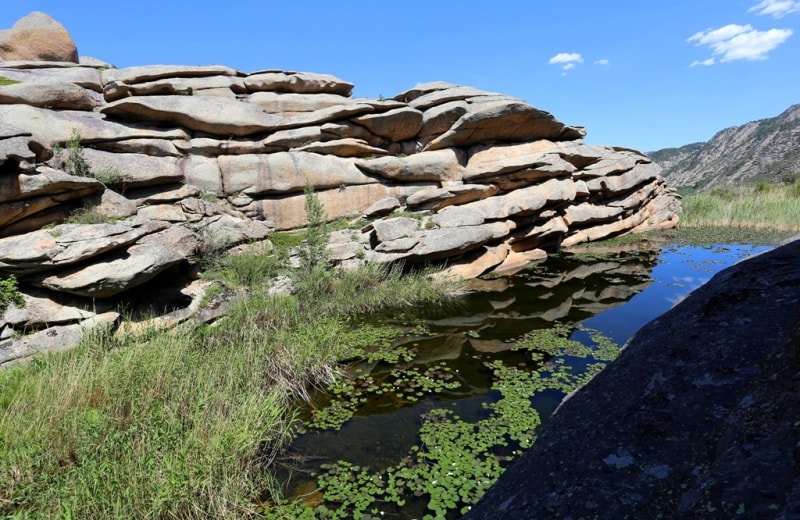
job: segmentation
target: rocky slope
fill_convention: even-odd
[[[670,311],[641,329],[615,361],[560,406],[534,444],[501,478],[466,519],[569,518],[573,519],[624,518],[790,519],[800,517],[800,470],[797,461],[800,438],[800,342],[800,272],[797,268],[800,240],[727,268]]]
[[[663,149],[649,154],[663,169],[663,175],[673,186],[696,189],[764,180],[770,182],[794,182],[800,179],[800,105],[794,105],[776,117],[752,122],[720,131],[708,142],[690,144],[682,147]]]
[[[390,99],[353,99],[351,83],[327,74],[271,70],[247,73],[222,66],[151,66],[116,69],[91,58],[72,62],[71,39],[64,40],[61,25],[37,13],[0,35],[0,117],[0,276],[16,275],[25,294],[27,312],[12,307],[0,320],[0,364],[73,340],[55,341],[65,326],[64,338],[97,322],[117,322],[112,304],[164,285],[159,280],[184,281],[176,301],[188,300],[197,256],[208,250],[224,251],[245,242],[267,241],[274,230],[293,230],[305,225],[304,188],[311,184],[330,219],[363,217],[368,223],[333,235],[329,250],[332,261],[347,269],[363,262],[402,263],[447,262],[451,273],[472,278],[487,272],[508,273],[545,256],[554,248],[620,234],[675,226],[680,205],[649,157],[629,149],[585,145],[583,129],[562,124],[550,114],[509,96],[441,82],[421,84]],[[36,49],[21,61],[7,49]]]

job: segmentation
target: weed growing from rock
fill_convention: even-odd
[[[9,305],[13,304],[19,307],[24,307],[24,300],[20,291],[19,290],[17,280],[14,275],[8,275],[10,276],[0,278],[0,315],[6,310]]]
[[[63,145],[58,145],[54,146],[54,158],[55,166],[63,170],[72,175],[87,177],[91,177],[91,167],[85,158],[83,153],[82,138],[77,129],[73,128],[71,132],[71,138]]]
[[[92,224],[113,223],[121,219],[117,217],[111,216],[95,211],[90,208],[81,208],[71,213],[63,222],[65,224]]]
[[[301,270],[305,272],[311,272],[317,269],[327,267],[328,258],[326,249],[330,238],[330,233],[324,208],[312,185],[307,181],[304,192],[305,200],[304,206],[306,214],[307,222],[303,237],[303,244],[297,249],[301,260]]]
[[[124,183],[129,178],[114,167],[103,168],[95,171],[86,159],[84,155],[84,148],[82,144],[82,137],[77,129],[73,128],[71,132],[71,138],[63,145],[58,145],[54,146],[54,166],[72,175],[84,177],[90,177],[97,180],[106,186]]]

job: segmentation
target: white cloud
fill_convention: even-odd
[[[790,29],[770,29],[766,31],[758,31],[748,24],[743,26],[734,24],[730,24],[717,29],[709,29],[699,32],[688,38],[686,42],[691,42],[698,46],[705,45],[711,47],[713,56],[720,56],[720,62],[725,62],[737,60],[762,60],[767,58],[767,53],[776,48],[789,38],[794,32]],[[714,65],[713,57],[702,61],[696,61],[691,65]]]
[[[610,66],[610,60],[608,59],[599,59],[601,60],[597,60],[593,63],[596,65],[606,66],[606,67]]]
[[[711,45],[728,40],[736,36],[753,30],[751,25],[742,26],[734,24],[730,24],[718,29],[708,29],[697,33],[686,40],[689,42],[696,42],[696,45],[702,45],[706,44]]]
[[[549,60],[548,64],[559,64],[575,62],[579,63],[583,63],[583,57],[578,53],[558,53]]]
[[[577,64],[583,63],[584,60],[580,53],[559,53],[549,59],[548,63],[552,65],[560,65],[562,70],[566,72],[576,67]]]
[[[796,0],[761,0],[758,4],[750,8],[747,12],[754,12],[759,15],[768,15],[777,18],[781,18],[785,15],[797,12],[800,12],[800,1]]]
[[[694,67],[699,65],[704,66],[710,66],[715,64],[716,63],[714,58],[713,57],[702,61],[698,60],[694,61],[691,65],[691,67]]]

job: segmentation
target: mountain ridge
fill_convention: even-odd
[[[692,143],[676,148],[667,148],[646,154],[663,168],[663,175],[671,185],[682,191],[693,191],[733,184],[754,183],[761,181],[790,183],[800,180],[800,104],[794,104],[777,116],[754,121],[720,130],[709,141]]]

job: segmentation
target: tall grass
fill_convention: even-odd
[[[304,279],[297,294],[287,297],[268,296],[264,279],[283,267],[264,256],[267,252],[221,261],[216,273],[229,284],[248,283],[249,287],[227,316],[213,325],[187,326],[165,331],[152,329],[125,335],[107,330],[88,335],[76,350],[42,357],[24,366],[0,371],[0,516],[15,518],[257,518],[278,489],[271,475],[272,463],[292,436],[294,402],[308,397],[308,388],[330,382],[337,369],[336,361],[348,353],[340,339],[355,314],[389,307],[441,300],[452,290],[449,282],[421,275],[404,277],[399,271],[372,265],[354,273],[333,274],[323,269],[291,274],[299,278],[318,277],[314,282]]]
[[[788,185],[776,185],[761,183],[756,186],[730,187],[720,188],[698,193],[685,199],[683,203],[683,214],[680,225],[687,227],[728,227],[777,230],[784,231],[800,231],[800,183]]]
[[[242,518],[251,513],[261,485],[270,485],[265,475],[258,476],[259,445],[268,444],[272,454],[286,441],[291,417],[282,388],[271,384],[265,368],[276,348],[258,348],[256,342],[228,344],[226,348],[206,348],[190,330],[179,334],[163,333],[141,338],[116,338],[109,334],[94,336],[73,353],[49,356],[29,366],[0,374],[3,394],[8,403],[0,416],[0,466],[8,470],[0,477],[1,511],[17,513],[20,517],[123,518],[199,517]]]

